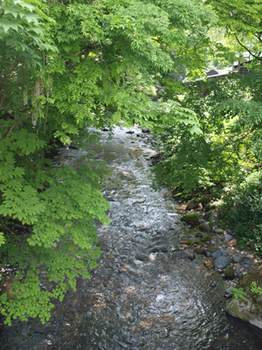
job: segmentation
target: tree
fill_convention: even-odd
[[[261,54],[262,50],[262,39],[261,35],[262,25],[262,4],[260,0],[234,0],[230,2],[226,1],[209,0],[205,2],[211,5],[213,9],[216,13],[219,19],[219,26],[225,29],[228,36],[235,39],[240,48],[239,51],[243,50],[249,53],[251,57],[261,62],[262,60]],[[242,60],[240,56],[238,60]]]
[[[80,137],[87,137],[87,126],[93,125],[99,128],[116,123],[121,118],[130,124],[137,123],[151,127],[160,127],[164,123],[168,124],[181,123],[192,133],[199,131],[197,118],[194,112],[174,101],[169,101],[158,104],[152,101],[148,95],[149,88],[156,83],[161,75],[174,67],[177,57],[185,57],[186,48],[196,52],[195,41],[198,36],[205,37],[204,27],[212,17],[210,8],[197,1],[104,0],[87,2],[80,0],[59,2],[27,0],[4,0],[0,9],[0,29],[2,34],[0,43],[1,61],[1,98],[0,123],[1,131],[0,216],[2,231],[0,238],[3,271],[7,265],[12,266],[14,276],[5,275],[3,279],[4,289],[0,298],[1,312],[6,318],[7,323],[18,317],[22,320],[39,316],[42,322],[49,318],[53,298],[62,299],[69,286],[75,289],[77,276],[90,277],[89,269],[97,266],[96,260],[101,251],[96,245],[97,241],[94,218],[105,224],[109,222],[105,212],[109,207],[100,190],[109,173],[105,166],[85,158],[81,167],[74,169],[65,165],[55,166],[47,154],[57,138],[64,144],[74,142],[80,144]]]

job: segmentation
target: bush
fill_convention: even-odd
[[[220,203],[220,210],[224,217],[223,219],[224,223],[229,225],[235,229],[236,233],[241,239],[240,243],[251,243],[251,245],[257,253],[262,254],[262,177],[262,171],[251,174],[247,177],[245,181],[238,186],[234,185],[229,196],[224,197],[222,203]]]

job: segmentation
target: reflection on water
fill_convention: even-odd
[[[120,187],[115,183],[108,184],[104,190],[104,195],[112,203],[109,213],[111,224],[106,227],[97,224],[99,243],[103,253],[99,260],[99,267],[92,272],[92,280],[79,279],[77,292],[69,291],[62,303],[57,303],[50,321],[43,326],[36,320],[30,320],[26,323],[17,322],[11,327],[3,327],[1,349],[15,350],[44,349],[68,349],[109,350],[120,349],[181,350],[224,349],[230,350],[261,349],[260,340],[241,322],[227,317],[224,311],[225,301],[223,297],[225,286],[219,275],[207,273],[203,265],[203,257],[198,255],[193,262],[187,259],[185,253],[177,248],[182,235],[188,234],[190,230],[179,221],[179,217],[175,212],[175,204],[165,189],[154,192],[151,188],[151,181],[148,175],[148,158],[155,153],[136,136],[140,131],[134,127],[135,135],[127,135],[125,129],[117,128],[113,139],[109,140],[106,133],[102,133],[102,146],[92,146],[97,158],[105,160],[112,169],[122,186]],[[62,160],[77,166],[83,153],[78,150],[64,150],[61,155]]]

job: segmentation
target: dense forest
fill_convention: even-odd
[[[256,253],[262,253],[262,224],[261,209],[262,177],[261,173],[262,159],[262,113],[261,94],[262,4],[260,0],[205,1],[199,0],[62,0],[58,2],[49,0],[1,0],[0,5],[0,224],[0,243],[2,282],[0,301],[0,311],[9,325],[15,318],[39,317],[43,323],[50,318],[53,297],[62,300],[69,286],[75,289],[77,276],[90,277],[90,269],[96,267],[100,249],[96,246],[97,240],[94,219],[106,224],[110,223],[105,212],[110,207],[100,192],[103,181],[108,181],[111,172],[101,163],[95,162],[91,155],[81,167],[73,169],[64,165],[55,167],[50,153],[60,143],[85,148],[90,137],[88,127],[111,128],[122,119],[126,125],[138,124],[153,131],[164,159],[155,168],[160,183],[172,187],[186,195],[205,188],[217,201],[217,205],[224,218],[224,224],[232,226],[244,245],[251,242]],[[215,79],[205,79],[205,71],[230,67],[236,61],[236,70]],[[155,86],[161,86],[160,93],[156,94]],[[42,281],[49,287],[44,290]]]

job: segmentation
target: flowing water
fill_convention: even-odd
[[[99,260],[99,267],[91,272],[91,280],[78,279],[77,292],[69,291],[61,304],[57,302],[50,321],[43,325],[38,321],[30,319],[27,323],[16,321],[12,327],[2,327],[0,348],[7,350],[59,350],[74,349],[97,350],[139,349],[154,350],[200,350],[204,349],[257,350],[262,348],[262,340],[243,323],[226,315],[225,306],[224,291],[229,282],[223,281],[220,275],[208,273],[203,265],[204,257],[198,254],[193,262],[187,258],[186,253],[178,248],[180,239],[192,233],[192,229],[181,223],[179,216],[175,211],[175,203],[166,189],[154,192],[151,188],[151,179],[148,172],[150,162],[148,158],[156,153],[137,134],[142,134],[138,128],[133,128],[134,134],[128,134],[126,129],[117,127],[111,140],[106,132],[101,133],[101,145],[92,146],[97,158],[102,159],[111,167],[122,186],[112,183],[105,186],[104,194],[111,204],[109,214],[111,222],[109,226],[97,225],[98,230],[99,244],[103,252]],[[81,150],[62,150],[60,159],[71,164],[78,164],[83,153]]]

